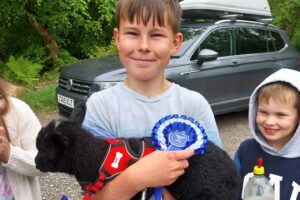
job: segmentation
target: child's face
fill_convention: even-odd
[[[295,129],[299,123],[299,118],[297,110],[293,105],[289,104],[282,103],[278,101],[274,101],[271,97],[268,102],[259,102],[258,107],[256,118],[256,122],[259,129],[262,134],[270,146],[278,150],[280,149],[293,137]]]
[[[146,26],[141,22],[138,24],[136,20],[132,23],[127,19],[121,19],[119,28],[114,30],[114,36],[119,52],[120,59],[123,65],[127,68],[128,78],[135,81],[148,81],[161,79],[164,75],[164,70],[170,60],[170,56],[178,51],[182,42],[183,38],[181,33],[174,34],[169,23],[165,23],[164,27],[159,26],[157,22],[153,26],[152,17]]]

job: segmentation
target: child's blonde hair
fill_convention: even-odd
[[[121,19],[128,19],[132,24],[135,19],[139,23],[147,24],[152,16],[153,22],[153,26],[157,22],[159,26],[165,26],[166,23],[170,24],[172,28],[174,34],[179,32],[180,21],[182,12],[178,0],[119,0],[118,3],[116,13],[116,21],[119,27]],[[168,20],[167,22],[164,20]]]
[[[298,115],[300,118],[300,92],[294,87],[290,84],[285,82],[275,82],[266,85],[259,89],[258,94],[258,101],[261,102],[269,102],[270,98],[281,103],[293,105],[297,110],[298,111]]]

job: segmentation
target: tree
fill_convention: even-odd
[[[300,11],[299,13],[300,7],[300,0],[270,0],[269,2],[271,7],[274,24],[285,30],[290,38],[294,46],[294,48],[295,46],[299,52],[300,50],[300,43],[299,45],[300,39]]]
[[[62,50],[66,50],[70,55],[79,58],[87,58],[97,47],[109,45],[112,34],[112,28],[114,24],[114,16],[116,0],[50,0],[0,0],[0,59],[7,60],[10,55],[23,55],[28,58],[38,61],[42,63],[50,56],[54,61],[59,57]]]

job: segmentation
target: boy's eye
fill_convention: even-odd
[[[278,118],[279,117],[284,117],[288,115],[284,113],[283,113],[277,113]]]
[[[125,34],[133,36],[137,36],[138,34],[138,33],[131,31],[127,32]]]
[[[151,37],[155,38],[160,37],[164,37],[164,35],[159,33],[153,33],[155,34],[151,34]]]
[[[266,111],[262,110],[258,110],[258,113],[266,115],[268,113]]]

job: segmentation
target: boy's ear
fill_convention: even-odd
[[[113,33],[113,35],[117,48],[119,48],[119,29],[118,28],[114,28]]]
[[[172,54],[175,54],[180,48],[183,41],[183,37],[182,33],[179,32],[175,34],[173,42]]]

